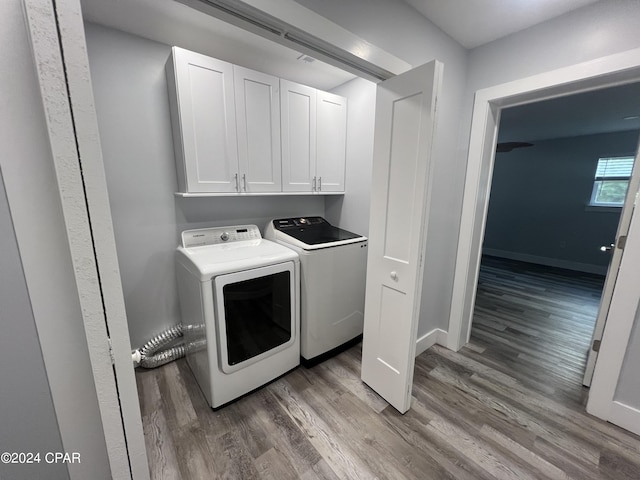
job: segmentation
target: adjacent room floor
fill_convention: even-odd
[[[313,368],[301,367],[263,388],[215,412],[209,408],[183,359],[157,369],[137,372],[146,443],[152,478],[301,479],[375,479],[537,479],[541,478],[610,479],[637,479],[640,468],[640,438],[583,412],[588,390],[580,384],[603,279],[488,258],[483,261],[471,342],[457,354],[437,345],[417,357],[411,410],[402,416],[360,381],[360,345]]]

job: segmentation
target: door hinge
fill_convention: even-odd
[[[109,353],[112,365],[115,365],[115,358],[112,346],[112,343],[110,338],[107,338],[108,343]]]
[[[627,239],[627,235],[621,235],[618,239],[617,244],[617,248],[623,250],[625,249]]]
[[[601,340],[594,340],[592,347],[592,350],[597,353],[598,352],[599,352],[601,344]]]

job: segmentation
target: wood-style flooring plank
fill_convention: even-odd
[[[402,416],[360,380],[361,344],[311,368],[299,367],[276,381],[214,412],[208,405],[184,358],[154,370],[140,370],[136,375],[152,479],[324,479],[454,479],[458,480],[525,479],[628,480],[640,478],[640,437],[586,414],[584,405],[589,390],[580,385],[602,286],[602,278],[486,257],[481,267],[474,323],[470,342],[457,353],[435,345],[416,358],[411,410]]]
[[[327,401],[327,397],[323,396],[321,390],[315,390],[311,393],[313,405],[309,403],[305,397],[308,391],[295,391],[287,381],[275,383],[269,386],[288,413],[300,427],[307,436],[314,447],[322,457],[341,478],[366,479],[375,477],[370,471],[368,465],[352,450],[352,446],[339,440],[340,429],[339,422],[335,422],[327,413],[323,403]]]

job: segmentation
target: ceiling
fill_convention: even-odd
[[[329,90],[354,78],[352,74],[317,60],[312,63],[299,61],[300,53],[186,6],[174,0],[81,0],[83,15],[86,21],[100,24],[170,45],[177,45],[248,67],[322,89]],[[404,0],[455,40],[467,48],[472,48],[502,37],[592,3],[596,0]],[[233,59],[225,57],[229,54],[228,42],[233,42]]]
[[[174,0],[81,0],[82,11],[84,20],[109,27],[172,46],[178,46],[259,71],[324,90],[330,90],[356,77],[353,74],[317,60],[312,62],[304,61],[300,52],[296,51],[186,6]]]
[[[559,16],[576,9],[594,3],[599,0],[404,0],[451,37],[467,49],[471,49]]]
[[[327,91],[354,78],[352,74],[317,60],[311,63],[298,60],[300,53],[186,6],[173,0],[81,0],[85,20],[117,29],[169,45],[176,45]],[[640,129],[640,119],[623,121],[626,116],[640,115],[640,88],[637,84],[581,94],[503,110],[499,135],[500,141],[528,141],[624,130]],[[412,5],[463,45],[475,46],[596,1],[594,0],[424,0],[403,0]]]
[[[640,130],[640,82],[616,87],[612,87],[504,109],[501,114],[499,134],[499,142],[516,141],[532,142],[530,141],[630,130]],[[626,120],[626,117],[637,117]]]

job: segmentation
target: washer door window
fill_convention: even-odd
[[[268,266],[215,277],[214,288],[221,369],[227,374],[245,367],[282,350],[294,343],[296,332],[294,262],[288,262],[283,264]]]

